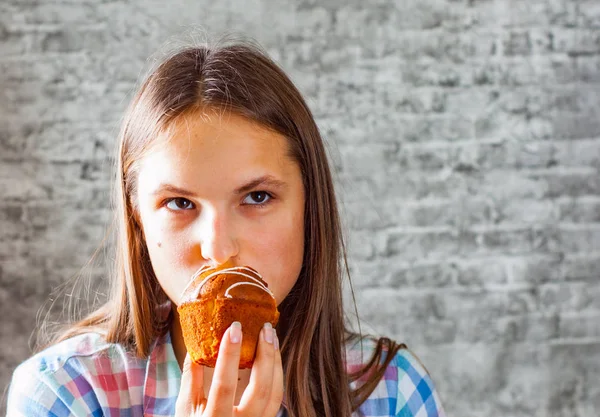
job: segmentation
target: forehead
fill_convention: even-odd
[[[268,173],[284,177],[290,174],[290,164],[296,164],[289,155],[287,140],[284,136],[236,114],[213,111],[198,111],[177,117],[163,133],[156,143],[141,160],[141,177],[151,172],[153,178],[167,177],[171,181],[194,182],[203,178],[215,179],[216,172],[223,176],[221,180],[229,179],[238,180],[235,176],[262,175]]]

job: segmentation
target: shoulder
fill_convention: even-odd
[[[92,415],[106,405],[107,396],[99,397],[97,392],[118,392],[144,375],[140,372],[135,372],[143,369],[143,363],[129,354],[118,344],[107,343],[101,335],[96,333],[86,333],[58,343],[40,352],[23,363],[14,371],[8,395],[8,414],[18,416],[54,415],[58,416],[75,415]],[[123,386],[123,378],[127,384]]]
[[[445,415],[439,396],[431,377],[425,367],[413,352],[406,348],[401,348],[393,357],[384,372],[383,376],[366,401],[360,407],[364,416],[389,415],[407,417],[417,416],[428,417],[444,417]],[[347,366],[350,373],[359,371],[372,357],[375,352],[376,340],[366,338],[347,346]],[[365,382],[369,375],[368,373],[353,384],[353,389]],[[385,353],[380,362],[381,363],[386,359]]]

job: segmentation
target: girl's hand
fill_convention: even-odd
[[[275,417],[281,405],[283,395],[283,374],[282,363],[277,336],[270,325],[262,328],[259,338],[256,357],[251,372],[250,381],[243,394],[238,406],[234,406],[234,400],[238,379],[238,369],[241,347],[242,330],[240,323],[233,323],[225,333],[222,339],[210,389],[208,397],[204,396],[203,367],[192,362],[188,355],[185,360],[183,367],[180,392],[176,404],[176,417],[234,417]]]

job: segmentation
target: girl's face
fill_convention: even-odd
[[[197,113],[179,117],[173,124],[168,139],[150,150],[140,162],[138,181],[138,197],[139,216],[154,271],[162,288],[177,306],[182,292],[195,272],[204,265],[216,266],[228,261],[235,266],[249,265],[259,271],[274,294],[278,304],[282,302],[297,280],[302,264],[304,245],[304,189],[299,165],[287,155],[287,140],[283,137],[236,114]]]

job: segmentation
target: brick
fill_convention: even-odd
[[[321,74],[319,83],[322,87],[315,92],[315,99],[318,107],[326,110],[328,114],[336,114],[342,112],[348,112],[355,117],[360,119],[370,112],[377,111],[384,113],[390,113],[391,117],[397,117],[402,114],[411,115],[435,113],[441,113],[445,111],[445,92],[429,87],[424,87],[417,90],[407,90],[398,76],[396,68],[390,68],[389,73],[384,69],[380,72],[374,73],[372,69],[355,70],[351,73],[342,75],[341,79]]]
[[[422,36],[419,31],[408,30],[400,32],[392,32],[386,52],[397,54],[406,59],[416,59],[424,57],[430,57],[441,60],[446,59],[457,62],[461,62],[474,55],[479,56],[487,56],[494,51],[493,46],[495,42],[493,34],[485,31],[478,32],[476,37],[469,33],[462,33],[458,31],[434,30],[429,31],[427,36]],[[348,39],[355,39],[359,40],[373,38],[386,38],[386,33],[381,30],[381,22],[371,20],[374,14],[379,14],[383,11],[377,7],[366,9],[351,9],[346,7],[339,10],[335,15],[335,20],[344,21],[345,25],[336,26],[344,31],[338,31],[335,35]],[[462,23],[455,20],[454,22],[448,21],[448,29],[454,29]],[[434,27],[444,24],[439,17],[433,19],[439,21]],[[446,8],[445,13],[452,12],[452,8]],[[431,11],[428,7],[427,14],[431,16]],[[384,19],[388,19],[390,15],[386,14]],[[404,17],[409,16],[403,13]]]
[[[555,87],[551,89],[546,89],[540,93],[545,96],[546,103],[545,110],[553,110],[571,112],[586,112],[600,105],[599,90],[595,85],[591,85],[583,87],[580,84],[575,86],[567,86]]]
[[[474,197],[463,198],[459,195],[453,200],[451,208],[456,216],[455,226],[462,230],[467,228],[472,225],[488,224],[495,223],[499,221],[497,206],[496,202],[490,199]]]
[[[396,155],[400,148],[398,143],[367,143],[365,144],[358,144],[351,147],[345,147],[341,149],[342,170],[346,170],[351,172],[353,176],[371,175],[376,170],[380,170],[383,165],[394,163]]]
[[[399,231],[389,233],[386,246],[380,254],[380,256],[390,257],[395,255],[399,256],[404,260],[429,259],[442,259],[445,257],[458,254],[460,249],[460,242],[455,232],[441,230],[440,231],[406,232]]]
[[[549,391],[544,398],[545,405],[542,409],[551,417],[579,414],[583,416],[592,416],[597,413],[600,405],[600,389],[592,383],[599,369],[598,363],[600,359],[600,342],[580,344],[570,343],[558,344],[551,346],[550,355],[547,361],[548,365],[548,372],[553,381],[549,384]],[[589,389],[581,389],[581,387],[589,387]]]
[[[498,96],[498,91],[493,88],[467,86],[463,88],[444,89],[445,103],[445,107],[448,112],[459,112],[463,114],[478,114],[482,112],[482,110],[488,107],[496,101]]]
[[[449,175],[445,172],[429,175],[419,172],[409,172],[402,173],[385,173],[379,172],[375,173],[368,178],[363,178],[355,179],[342,172],[339,178],[343,188],[352,189],[359,195],[374,197],[379,197],[393,195],[400,195],[407,199],[415,200],[428,198],[435,199],[447,199],[452,197],[457,191],[466,189],[469,180],[460,175],[453,174]]]
[[[5,25],[0,25],[0,51],[3,57],[17,56],[34,52],[39,52],[40,48],[39,46],[43,41],[46,35],[43,33],[38,32],[31,33],[27,33],[11,30]]]
[[[495,138],[504,139],[532,140],[539,139],[549,139],[555,134],[554,129],[553,122],[544,116],[534,117],[530,117],[525,114],[511,114],[489,110],[478,114],[475,123],[475,137],[485,139],[491,139]]]
[[[113,168],[109,159],[112,155],[112,149],[114,145],[114,135],[95,126],[81,125],[75,125],[60,123],[45,123],[38,127],[37,131],[27,137],[27,154],[32,157],[44,158],[49,161],[66,162],[82,161],[88,159],[94,160],[97,165],[103,166],[108,173]]]
[[[532,40],[529,31],[525,30],[512,30],[507,32],[502,32],[502,49],[504,54],[508,56],[522,55],[525,56],[532,54]]]
[[[479,251],[486,253],[513,254],[532,252],[533,246],[531,231],[527,228],[519,228],[521,229],[509,230],[485,230],[477,233],[477,240],[479,243]]]
[[[353,73],[348,76],[353,80],[361,76],[372,81],[368,84],[360,87],[360,91],[354,91],[356,87],[356,80],[351,84],[354,88],[342,85],[332,88],[325,85],[316,93],[318,101],[324,103],[335,99],[335,90],[338,94],[343,91],[344,97],[353,98],[356,92],[356,106],[352,105],[350,110],[357,110],[358,114],[365,104],[372,109],[376,108],[382,111],[391,111],[395,114],[414,114],[443,113],[446,109],[446,92],[433,87],[424,87],[408,90],[402,86],[402,81],[398,77],[397,68],[390,68],[387,74],[384,68],[381,72],[374,73],[370,71],[357,74]],[[328,77],[325,84],[334,85],[341,81]],[[338,101],[335,107],[340,107],[343,105]]]
[[[346,217],[348,227],[354,230],[375,229],[383,229],[394,225],[394,220],[385,215],[382,208],[365,199],[361,202],[360,198],[356,201],[344,202],[343,207],[344,212],[347,212]]]
[[[404,168],[408,170],[437,170],[449,167],[452,165],[451,157],[451,151],[447,148],[432,147],[412,146],[414,147],[404,146],[398,153],[397,161],[398,159],[399,168]]]
[[[11,162],[0,164],[0,192],[6,199],[16,201],[23,201],[53,199],[57,201],[80,201],[87,205],[89,201],[96,205],[99,201],[103,205],[107,205],[107,184],[110,179],[110,174],[101,164],[90,160],[91,164],[87,170],[83,163],[61,163],[37,164],[29,162]],[[93,181],[103,179],[104,184],[93,184]],[[13,179],[18,177],[18,183]]]
[[[457,327],[456,322],[449,320],[432,320],[427,322],[423,327],[423,341],[425,344],[438,345],[451,343],[456,340]]]
[[[563,112],[570,114],[581,112],[585,113],[599,105],[598,90],[594,85],[583,87],[579,85],[536,86],[532,85],[516,90],[509,90],[499,91],[495,88],[487,90],[487,106],[494,106],[506,112],[514,114],[522,114],[528,117],[541,116],[550,112]],[[484,101],[480,98],[479,103],[480,108],[484,106]]]
[[[457,224],[459,206],[453,203],[447,204],[435,202],[427,203],[422,201],[416,204],[405,204],[398,208],[396,217],[392,212],[388,215],[393,219],[397,219],[395,224],[399,226],[418,227],[438,227],[452,226]]]
[[[358,196],[356,201],[352,201],[344,204],[350,214],[349,223],[351,228],[360,230],[365,228],[378,229],[397,226],[411,227],[428,226],[449,226],[457,224],[457,211],[461,208],[459,205],[446,200],[433,200],[409,201],[401,199],[389,199],[377,204]]]
[[[581,140],[565,141],[557,141],[554,145],[555,150],[554,157],[556,164],[568,167],[590,167],[600,169],[600,139],[579,139]]]
[[[399,64],[396,70],[405,84],[418,87],[429,86],[438,86],[448,88],[463,86],[467,86],[471,84],[469,73],[466,66],[448,62],[441,62],[435,63],[431,61],[427,60],[420,61],[412,59],[410,63]]]
[[[347,24],[335,26],[336,31],[336,35],[343,38],[347,37],[356,38],[376,36],[377,30],[380,26],[380,22],[385,21],[387,25],[381,25],[385,27],[390,24],[399,25],[397,29],[416,29],[423,28],[419,20],[408,21],[404,15],[395,7],[389,4],[383,4],[381,3],[368,8],[364,8],[348,6],[339,8],[333,12],[335,21],[340,21],[347,22]],[[407,9],[413,12],[419,12],[418,2],[410,1],[403,6]]]
[[[0,230],[2,230],[2,234],[0,236],[0,241],[4,242],[5,241],[15,239],[29,234],[29,229],[23,218],[23,213],[24,211],[22,206],[18,204],[9,204],[0,206]]]
[[[410,142],[417,142],[446,140],[450,141],[470,139],[474,138],[473,122],[465,117],[454,117],[431,115],[426,116],[402,119],[402,126],[399,133],[404,140]]]
[[[15,160],[20,158],[26,146],[26,138],[34,132],[36,128],[35,125],[24,122],[19,126],[17,126],[13,123],[7,121],[0,124],[0,149],[2,150],[0,154],[0,160]],[[4,111],[4,117],[7,117],[7,113]],[[1,121],[4,118],[0,118]]]
[[[475,62],[464,70],[469,76],[461,79],[463,85],[486,85],[513,86],[546,85],[562,84],[574,82],[591,80],[596,75],[593,71],[595,59],[588,57],[579,57],[576,62],[571,58],[559,55],[550,56],[531,56],[526,58],[521,56],[507,57],[501,60],[487,60],[480,62]],[[586,58],[582,65],[578,65],[579,60]]]
[[[594,0],[583,0],[578,2],[579,6],[578,12],[582,23],[581,23],[583,27],[592,28],[600,28],[600,7],[598,3]]]
[[[593,138],[600,136],[600,122],[591,112],[583,114],[582,113],[560,112],[554,112],[552,122],[552,131],[556,137],[568,139]]]
[[[431,296],[426,294],[418,295],[414,294],[408,295],[390,291],[385,292],[363,289],[357,301],[357,308],[362,321],[365,325],[374,326],[378,333],[387,330],[392,335],[400,340],[406,339],[407,335],[417,337],[419,337],[418,333],[413,335],[402,331],[403,321],[396,318],[401,317],[415,317],[426,318],[432,316],[427,307],[430,303]],[[379,305],[381,309],[379,314],[375,314],[372,308],[368,306]]]
[[[552,316],[533,314],[537,309],[537,301],[533,293],[525,290],[500,293],[484,291],[474,292],[456,292],[446,293],[443,300],[436,297],[436,302],[444,320],[456,320],[457,326],[456,342],[467,343],[492,343],[504,341],[523,341],[530,337],[543,340],[547,340],[555,336],[555,320]],[[471,298],[476,295],[477,302],[472,302]]]
[[[545,48],[553,52],[564,53],[571,56],[588,55],[594,55],[600,53],[600,36],[597,30],[593,29],[575,28],[573,29],[567,29],[555,30],[551,32],[551,36],[548,36],[548,32],[543,32],[533,31],[535,37],[550,39],[552,43]]]
[[[60,107],[48,107],[43,100],[33,100],[34,95],[33,90],[25,91],[18,91],[14,98],[14,104],[19,106],[19,113],[29,118],[35,114],[36,116],[36,122],[45,124],[72,122],[79,123],[102,123],[108,126],[117,127],[117,121],[123,108],[122,100],[122,95],[111,92],[106,94],[102,99],[102,104],[108,106],[106,107],[89,103],[97,102],[98,97],[94,96],[99,92],[91,90],[81,91],[77,94],[68,94],[69,97],[62,102]],[[121,96],[117,99],[117,95]],[[49,95],[54,94],[50,92]]]
[[[584,225],[562,226],[559,232],[560,234],[560,243],[564,251],[576,253],[577,252],[589,252],[597,250],[600,246],[600,228],[598,224],[591,225]]]
[[[89,4],[85,4],[74,2],[68,5],[46,4],[40,4],[35,2],[26,8],[20,8],[18,12],[15,9],[11,14],[11,23],[18,25],[61,24],[62,25],[91,25],[99,23],[99,21],[96,8]]]
[[[63,54],[57,55],[49,54],[29,56],[21,56],[11,59],[4,59],[0,64],[3,79],[11,83],[34,82],[38,81],[43,85],[51,83],[58,84],[65,82],[72,84],[80,85],[83,78],[89,82],[98,82],[112,76],[109,71],[114,72],[114,69],[104,68],[104,62],[98,57],[83,53],[75,54]]]
[[[578,75],[578,79],[586,83],[596,83],[600,81],[600,57],[596,56],[578,56],[574,62],[576,63],[576,70]]]
[[[568,254],[565,259],[562,265],[562,275],[566,281],[588,281],[592,282],[597,280],[598,276],[597,268],[600,263],[600,253],[577,254]]]
[[[549,23],[552,25],[567,27],[574,27],[579,25],[580,21],[581,6],[580,2],[575,3],[561,0],[549,0],[547,3],[547,13],[549,17]]]
[[[512,2],[508,8],[504,9],[498,3],[496,6],[495,20],[489,23],[511,28],[543,26],[548,24],[548,17],[546,13],[546,2],[537,0],[529,1],[518,0]]]
[[[3,162],[0,166],[0,193],[6,200],[17,199],[27,200],[26,199],[47,197],[49,190],[34,181],[35,175],[35,167],[31,164],[24,164],[17,162]],[[18,178],[18,183],[14,180]]]
[[[600,198],[593,196],[589,197],[573,198],[561,199],[558,204],[559,216],[561,221],[569,223],[600,223]]]
[[[420,262],[408,265],[391,266],[389,274],[382,283],[392,288],[404,288],[408,287],[419,288],[439,288],[448,286],[455,282],[458,274],[456,266],[452,264],[432,262],[428,263],[424,262]]]
[[[99,51],[103,50],[108,41],[108,33],[104,26],[94,27],[89,26],[77,29],[73,28],[65,29],[59,26],[50,25],[45,27],[33,24],[29,27],[10,26],[7,28],[8,32],[8,42],[2,42],[0,48],[4,49],[6,45],[10,48],[5,52],[6,56],[25,54],[55,53],[78,52],[86,50],[92,50]]]
[[[505,343],[520,343],[527,342],[532,343],[547,342],[558,337],[558,316],[548,316],[533,314],[522,315],[498,318],[492,325],[493,329],[496,333],[493,336],[495,341],[505,341]]]
[[[347,241],[347,246],[348,254],[352,257],[358,260],[366,260],[371,259],[375,256],[376,250],[376,246],[375,237],[373,237],[373,233],[365,232],[360,232],[354,231],[349,237]]]
[[[462,259],[454,264],[457,271],[457,276],[458,284],[462,286],[473,287],[482,287],[490,285],[499,285],[507,283],[507,272],[504,259],[495,257],[497,258],[492,258]]]
[[[495,254],[544,253],[554,250],[557,246],[560,238],[560,234],[552,228],[542,228],[523,226],[504,226],[502,227],[475,227],[467,233],[472,235],[472,241],[475,247],[469,247],[468,250],[474,250],[478,253]]]
[[[547,198],[568,197],[583,197],[591,195],[597,195],[600,191],[600,180],[596,174],[594,169],[582,168],[584,169],[574,169],[570,170],[564,169],[544,171],[532,171],[526,175],[534,181],[539,181],[544,184],[543,196]]]
[[[584,338],[589,337],[596,338],[600,338],[600,312],[596,312],[595,314],[586,315],[578,314],[570,315],[572,314],[564,314],[560,316],[559,327],[559,336],[562,338]]]
[[[497,222],[502,223],[515,224],[553,224],[559,220],[559,213],[553,201],[549,200],[524,200],[518,201],[510,200],[503,203],[498,209],[498,218]]]
[[[417,351],[427,351],[426,355],[421,355],[421,359],[426,363],[434,381],[439,380],[442,385],[436,385],[452,398],[462,397],[464,401],[445,401],[446,412],[455,415],[472,417],[493,414],[496,409],[508,410],[514,416],[535,415],[536,409],[542,406],[541,402],[548,390],[547,388],[549,376],[545,366],[548,348],[543,345],[513,344],[497,343],[487,345],[483,344],[471,345],[463,344],[434,346],[430,349],[424,349],[420,346],[414,347]],[[447,382],[451,375],[461,375],[453,383]],[[477,372],[466,372],[465,368],[477,369]],[[489,398],[489,401],[481,401],[477,398]],[[510,385],[504,381],[513,381]]]
[[[591,284],[584,282],[558,282],[554,283],[548,283],[540,286],[537,290],[539,297],[539,305],[540,311],[551,314],[562,313],[568,313],[573,314],[594,312],[599,310],[600,302],[597,297],[600,293],[600,287],[597,282]]]
[[[515,256],[510,258],[505,261],[505,266],[507,270],[508,280],[511,284],[518,285],[538,285],[547,282],[556,282],[561,280],[563,276],[561,272],[563,265],[563,257],[559,254],[530,254],[526,255]]]
[[[445,28],[453,31],[472,27],[476,22],[476,16],[474,11],[467,8],[462,4],[455,4],[449,7],[442,2],[434,2],[426,6],[422,3],[413,0],[402,4],[402,8],[394,7],[394,17],[393,24],[396,28],[405,30]]]
[[[477,148],[477,165],[482,169],[488,170],[497,169],[548,168],[558,164],[556,157],[556,147],[552,142],[544,141],[530,141],[505,140],[486,143],[481,143]]]
[[[517,343],[508,348],[501,349],[501,344],[495,344],[493,351],[497,353],[492,359],[496,367],[491,384],[497,390],[488,392],[490,396],[492,392],[495,393],[493,402],[497,408],[509,410],[511,415],[520,416],[535,415],[543,407],[543,399],[547,395],[550,376],[544,364],[548,361],[548,349],[542,344],[535,344]],[[514,384],[506,384],[502,381],[517,380]],[[524,382],[526,380],[531,381],[531,383]]]
[[[348,261],[352,285],[355,292],[363,288],[380,288],[385,287],[390,280],[389,277],[389,266],[387,263],[377,262],[372,259],[368,260],[362,259],[358,259],[357,257],[349,256]],[[350,297],[349,288],[346,288]]]

